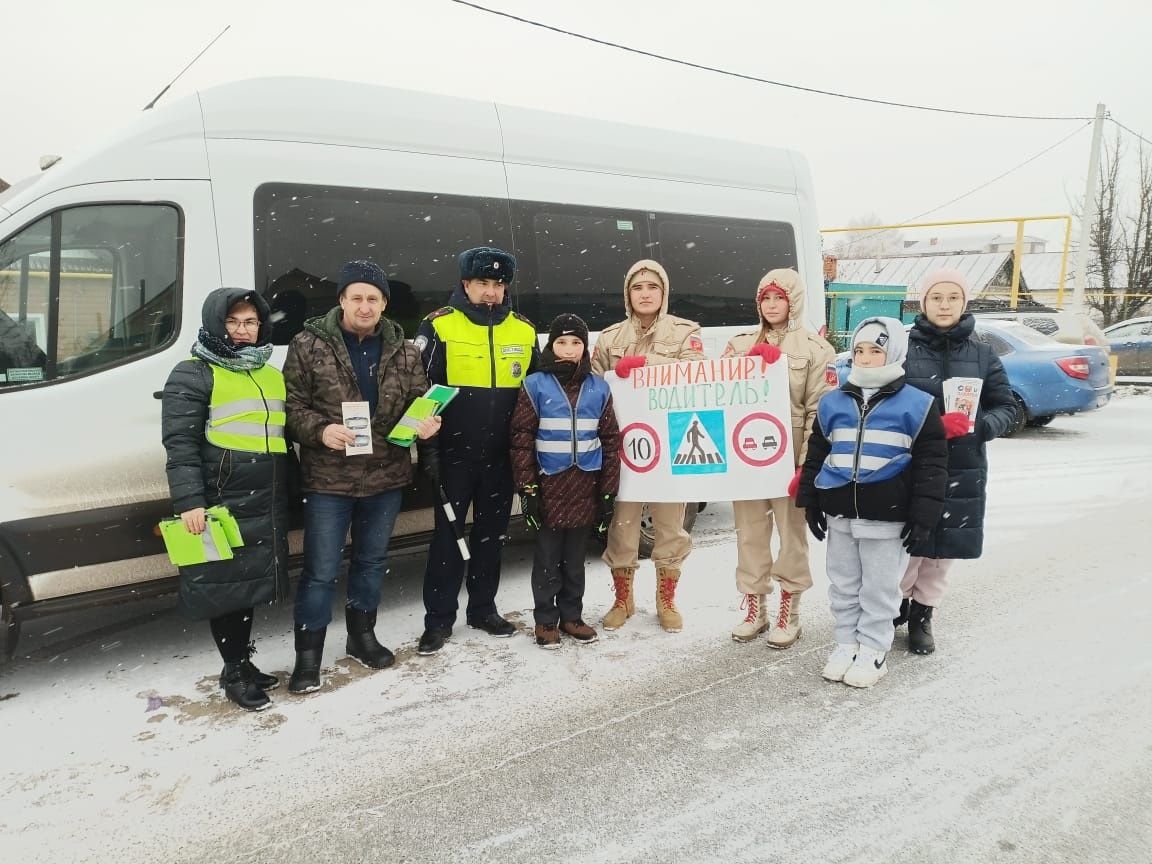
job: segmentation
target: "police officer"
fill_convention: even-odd
[[[511,309],[507,290],[514,276],[516,262],[514,256],[496,248],[476,247],[459,255],[460,282],[448,304],[424,318],[415,339],[431,382],[460,388],[443,413],[443,425],[439,435],[441,485],[458,518],[463,519],[472,505],[473,523],[469,541],[471,558],[466,567],[457,544],[455,530],[441,507],[435,509],[436,524],[424,580],[425,630],[419,641],[419,655],[438,653],[451,634],[456,616],[461,582],[467,569],[468,602],[466,622],[496,637],[512,636],[516,628],[498,613],[495,602],[499,581],[503,540],[507,531],[513,496],[513,483],[510,459],[510,422],[522,382],[535,369],[538,355],[536,330],[532,323]]]

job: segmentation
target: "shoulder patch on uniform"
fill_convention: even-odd
[[[689,345],[692,350],[703,352],[703,343],[700,335],[695,333],[689,336]]]
[[[418,351],[423,352],[427,346],[429,341],[426,335],[422,334],[418,334],[412,343]]]
[[[835,365],[832,363],[827,363],[825,371],[825,383],[829,386],[835,388],[839,386],[838,374]]]
[[[429,313],[425,318],[425,320],[432,320],[456,312],[456,308],[451,306],[446,306]]]

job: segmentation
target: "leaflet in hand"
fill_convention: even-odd
[[[957,412],[965,414],[969,421],[969,435],[975,431],[976,418],[979,406],[983,380],[979,378],[958,377],[946,379],[943,383],[943,391],[945,412],[950,413]]]
[[[365,401],[359,402],[342,402],[343,425],[355,435],[355,442],[345,445],[346,455],[358,455],[369,454],[373,453],[371,422],[369,403]]]
[[[387,436],[387,440],[400,446],[409,446],[416,440],[420,421],[439,415],[445,407],[459,392],[458,388],[435,384],[422,396],[416,398],[408,408],[404,415]]]

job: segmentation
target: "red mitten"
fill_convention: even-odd
[[[782,353],[779,347],[766,343],[758,343],[750,348],[747,353],[747,356],[759,356],[762,360],[764,366],[770,365],[778,361]]]
[[[948,439],[969,434],[970,421],[967,415],[961,412],[949,412],[941,415],[941,420],[945,430],[945,437]]]
[[[787,488],[787,493],[790,498],[795,499],[797,495],[802,471],[802,467],[797,467],[796,471]]]
[[[646,364],[646,357],[638,355],[623,356],[617,363],[615,367],[615,373],[622,378],[627,378],[633,369],[644,367]]]

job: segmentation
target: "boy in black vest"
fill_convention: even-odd
[[[908,561],[908,550],[932,531],[941,516],[947,481],[947,448],[943,426],[932,398],[915,388],[905,386],[903,365],[909,340],[901,322],[891,318],[865,318],[852,336],[852,370],[845,385],[824,395],[820,401],[800,479],[797,504],[805,509],[809,528],[818,541],[828,536],[827,565],[830,604],[835,620],[835,648],[822,673],[825,679],[868,688],[887,675],[886,655],[892,644],[901,598],[900,582]]]
[[[528,376],[520,393],[511,424],[511,453],[514,477],[526,522],[537,532],[532,580],[536,643],[543,648],[559,648],[561,632],[584,645],[598,640],[597,631],[582,620],[585,583],[585,549],[591,527],[609,525],[619,482],[619,433],[608,385],[591,371],[587,348],[588,326],[574,314],[561,314],[551,324],[547,345],[541,355],[541,370]]]

